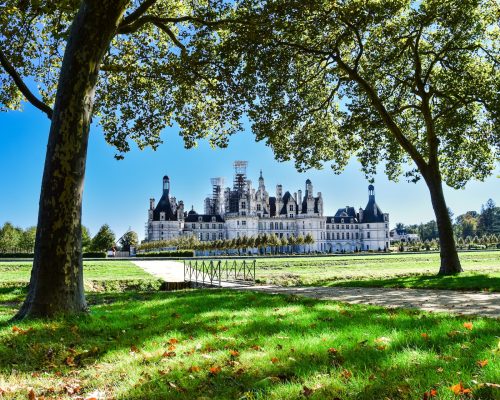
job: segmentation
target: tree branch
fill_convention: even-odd
[[[9,76],[11,77],[19,90],[32,105],[39,109],[47,115],[50,120],[52,118],[53,110],[46,104],[42,101],[37,98],[30,90],[23,81],[21,77],[6,57],[1,48],[0,49],[0,63]]]
[[[118,30],[123,29],[133,24],[152,6],[156,3],[156,0],[145,0],[138,8],[129,15],[128,16],[124,18],[119,27]]]

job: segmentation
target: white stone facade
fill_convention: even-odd
[[[369,199],[366,207],[356,212],[354,208],[349,206],[339,209],[334,216],[323,216],[323,199],[320,192],[314,195],[312,182],[308,179],[305,184],[304,196],[300,190],[292,194],[287,191],[283,193],[282,185],[277,185],[275,197],[269,196],[261,171],[257,189],[253,188],[250,180],[246,177],[246,162],[238,160],[235,164],[235,174],[232,188],[222,188],[223,179],[219,178],[212,179],[213,196],[205,199],[205,214],[198,214],[193,210],[185,212],[183,203],[170,196],[170,182],[168,176],[163,177],[163,195],[156,206],[155,200],[151,198],[146,227],[146,241],[166,240],[183,235],[194,235],[202,241],[256,236],[265,233],[287,238],[295,236],[311,234],[315,242],[306,248],[311,251],[324,252],[381,251],[389,249],[389,215],[381,211],[375,201],[374,187],[369,185]]]

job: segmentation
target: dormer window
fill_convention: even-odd
[[[160,212],[160,220],[163,221],[165,220],[165,212]]]
[[[198,218],[199,223],[200,222],[202,222],[202,218],[200,215]]]
[[[215,222],[216,221],[216,217],[214,216],[212,216],[212,222]]]
[[[344,219],[342,217],[341,222],[342,223],[344,223]]]

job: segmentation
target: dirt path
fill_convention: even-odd
[[[239,290],[250,290],[275,294],[291,294],[320,299],[340,301],[349,303],[375,305],[386,307],[416,308],[427,311],[449,312],[459,314],[473,314],[496,318],[500,318],[500,293],[468,292],[444,290],[410,289],[366,288],[315,287],[287,287],[265,286],[256,286],[247,288],[239,288]]]
[[[167,282],[184,282],[184,269],[182,262],[166,260],[147,260],[135,261],[134,259],[133,263],[142,269],[146,272],[163,280]]]

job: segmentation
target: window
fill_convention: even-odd
[[[202,235],[202,233],[200,233],[198,234],[198,238],[201,242],[203,240]]]
[[[191,225],[192,229],[196,229],[196,224],[192,223]]]
[[[242,211],[241,214],[242,216],[246,216],[246,212],[244,211]]]
[[[238,221],[237,219],[237,225],[241,224],[240,223],[239,219]]]
[[[357,231],[356,234],[356,239],[358,239],[359,235]]]
[[[216,233],[212,233],[212,240],[216,240]]]
[[[216,217],[214,216],[213,215],[211,221],[214,222],[216,221]]]
[[[216,229],[216,225],[214,222],[212,225],[212,229]]]
[[[385,228],[387,229],[388,228],[388,224],[385,224]]]
[[[241,204],[241,208],[244,209],[246,209],[246,202],[242,202]]]
[[[198,222],[202,222],[202,217],[200,217],[202,216],[198,217]]]
[[[342,217],[341,222],[342,223],[344,223],[344,219]]]
[[[160,224],[160,228],[163,228],[163,224]]]
[[[294,206],[293,205],[289,205],[289,211],[293,211],[294,210]]]
[[[222,240],[223,238],[223,234],[221,231],[219,234],[219,240]]]
[[[206,240],[209,240],[209,233],[206,233],[205,236]]]
[[[388,238],[388,234],[387,230],[385,234],[386,238]]]
[[[246,221],[242,221],[242,225],[245,226],[246,226]]]
[[[327,239],[330,240],[330,232],[327,232]]]
[[[274,226],[275,224],[275,230],[278,230],[278,222],[275,222]]]
[[[342,235],[342,239],[345,239],[344,234],[343,232]]]
[[[289,214],[289,217],[292,218],[293,218],[294,215],[293,214]]]
[[[367,239],[370,239],[370,232],[367,232]]]
[[[368,223],[366,227],[369,229],[370,227],[370,225]]]
[[[223,229],[223,224],[219,224],[219,229]]]
[[[257,211],[261,211],[261,204],[257,204]]]
[[[340,237],[339,238],[339,233],[338,234],[337,232],[336,237],[338,241]]]
[[[337,229],[339,229],[339,225],[337,223],[336,228]]]
[[[281,221],[279,224],[279,229],[282,230],[283,230],[283,224]]]
[[[347,232],[346,235],[346,239],[347,239],[351,238],[349,236],[349,232]]]
[[[207,228],[208,230],[210,226],[207,222],[205,225],[206,230]]]

